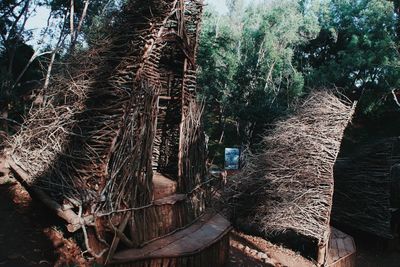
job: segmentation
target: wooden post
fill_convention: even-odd
[[[317,258],[317,265],[321,267],[326,266],[328,256],[329,242],[331,231],[329,226],[328,226],[326,231],[325,232],[324,239],[319,241],[318,245]]]
[[[8,158],[7,162],[10,168],[19,179],[17,179],[27,190],[31,192],[45,205],[50,209],[54,211],[57,215],[68,223],[67,227],[68,231],[72,233],[75,232],[81,228],[82,224],[89,225],[93,224],[93,216],[80,217],[71,209],[67,209],[63,208],[60,204],[51,199],[44,191],[39,188],[30,186],[28,184],[26,181],[30,178],[29,174],[27,173],[21,168],[10,158]]]

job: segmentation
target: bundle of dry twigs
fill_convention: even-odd
[[[294,116],[275,124],[275,128],[264,137],[264,147],[262,152],[248,155],[243,171],[232,179],[227,191],[228,201],[237,217],[243,219],[242,223],[251,227],[260,233],[267,235],[292,230],[299,234],[318,240],[323,243],[327,241],[333,190],[333,166],[339,150],[343,133],[354,111],[354,107],[347,101],[341,99],[325,91],[314,93],[299,106]]]

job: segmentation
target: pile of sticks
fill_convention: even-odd
[[[354,108],[349,101],[341,99],[326,91],[315,92],[299,106],[293,116],[276,124],[273,130],[264,137],[263,150],[258,153],[248,155],[242,172],[231,180],[227,191],[228,203],[236,217],[244,218],[240,223],[266,236],[283,233],[289,230],[318,241],[319,246],[327,243],[329,236],[329,225],[332,202],[333,188],[333,167],[340,148],[343,133],[353,114]]]

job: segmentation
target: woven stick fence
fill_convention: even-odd
[[[347,226],[385,238],[392,238],[391,225],[391,186],[392,180],[390,175],[391,167],[400,161],[394,150],[395,146],[399,144],[398,138],[387,138],[379,141],[373,144],[367,144],[360,147],[355,154],[339,158],[335,166],[335,186],[334,203],[332,213],[332,220],[336,223]]]
[[[126,226],[136,220],[135,212],[152,206],[152,182],[153,170],[163,149],[159,144],[163,142],[174,148],[167,150],[168,166],[175,164],[180,190],[188,195],[188,201],[197,203],[191,213],[198,214],[202,212],[204,199],[198,196],[202,191],[201,182],[205,166],[204,136],[200,120],[202,109],[195,100],[195,79],[197,42],[202,8],[202,1],[164,0],[130,0],[115,20],[115,24],[107,30],[108,35],[89,51],[75,56],[61,74],[56,76],[46,94],[43,105],[33,108],[20,131],[9,140],[8,158],[12,169],[70,224],[69,231],[83,230],[87,252],[97,258],[111,257],[120,241],[129,247],[139,246],[141,241],[136,242],[138,233],[125,233]],[[162,119],[159,105],[161,96],[167,92],[172,101],[167,107],[169,112],[178,110],[178,120],[172,124],[157,122]],[[96,230],[92,234],[97,243],[94,249],[88,227]],[[178,132],[171,136],[159,135],[170,131]],[[146,215],[148,220],[155,220],[151,213]],[[196,167],[178,167],[184,164]]]
[[[333,189],[333,166],[340,148],[343,133],[353,114],[354,108],[348,101],[342,100],[328,92],[318,92],[313,94],[299,106],[294,116],[275,124],[275,128],[264,137],[264,147],[262,152],[248,155],[242,172],[232,179],[227,191],[228,201],[236,218],[241,218],[241,224],[251,228],[262,235],[269,236],[282,233],[291,230],[306,237],[316,240],[321,247],[326,246],[329,236],[329,226]]]

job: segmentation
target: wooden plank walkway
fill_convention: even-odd
[[[331,227],[331,233],[329,242],[328,255],[328,259],[327,266],[332,267],[354,267],[355,265],[356,248],[354,240],[351,236],[346,234],[335,228]]]
[[[226,220],[223,216],[213,213],[208,213],[199,218],[195,223],[188,227],[164,238],[152,242],[140,249],[129,249],[115,254],[111,263],[111,264],[115,264],[133,262],[146,259],[150,259],[173,258],[182,257],[198,253],[219,241],[219,240],[227,235],[231,228],[230,222]]]

